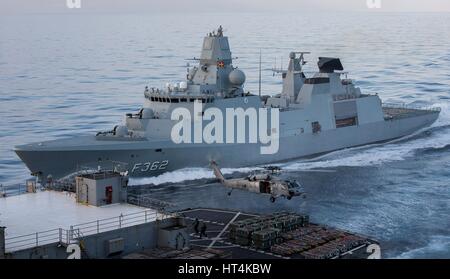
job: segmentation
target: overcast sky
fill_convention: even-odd
[[[450,0],[377,0],[381,2],[381,9],[368,9],[367,4],[367,0],[223,0],[219,1],[215,0],[81,0],[81,9],[68,9],[66,5],[66,0],[0,0],[0,13],[5,14],[38,13],[63,13],[72,12],[83,13],[131,13],[154,12],[254,12],[276,11],[278,12],[291,11],[328,11],[332,10],[341,11],[369,11],[374,12],[378,11],[391,12],[450,12]]]

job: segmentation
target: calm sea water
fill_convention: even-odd
[[[411,137],[390,143],[340,151],[312,160],[303,160],[284,164],[284,176],[297,179],[303,183],[309,196],[306,201],[282,201],[272,204],[264,197],[236,191],[231,197],[226,196],[226,190],[211,182],[212,172],[206,169],[189,169],[167,174],[160,177],[133,181],[133,184],[151,183],[155,185],[136,189],[176,203],[181,207],[206,206],[268,212],[276,208],[308,212],[315,221],[373,236],[382,242],[384,256],[407,258],[450,258],[450,44],[450,14],[293,14],[92,15],[46,15],[6,16],[0,18],[0,184],[23,182],[29,172],[12,151],[14,145],[90,133],[109,128],[123,120],[124,113],[138,111],[143,101],[144,86],[162,86],[167,82],[184,80],[187,59],[199,55],[203,35],[222,24],[229,38],[236,64],[247,73],[247,90],[257,92],[259,49],[263,54],[263,94],[275,94],[281,92],[280,76],[273,77],[269,70],[275,63],[286,62],[290,51],[311,51],[305,71],[316,71],[317,56],[335,56],[341,58],[345,68],[365,92],[378,92],[384,101],[431,106],[439,106],[443,109],[438,122],[429,129]],[[304,170],[317,168],[336,172],[308,172]],[[227,173],[252,171],[248,169],[227,169]]]

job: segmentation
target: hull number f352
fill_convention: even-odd
[[[169,162],[168,160],[164,160],[162,161],[156,161],[152,162],[138,163],[134,164],[134,165],[131,172],[133,173],[138,172],[146,172],[160,170],[164,170],[168,166]]]

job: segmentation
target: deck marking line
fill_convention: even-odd
[[[224,232],[228,229],[229,225],[235,221],[239,216],[241,213],[242,212],[238,212],[225,226],[222,230],[215,238],[210,244],[208,247],[209,248],[211,248],[221,237]]]
[[[210,223],[212,224],[214,223],[218,225],[226,225],[223,223],[221,223],[208,220],[197,218],[187,217],[183,217],[186,219],[193,220],[197,219],[202,222],[206,223]]]

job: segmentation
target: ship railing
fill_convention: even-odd
[[[153,221],[157,220],[160,213],[156,212],[152,210],[146,210],[144,211],[138,212],[124,215],[122,214],[118,216],[110,218],[102,219],[90,222],[80,224],[70,227],[70,231],[77,231],[85,236],[123,228],[136,225],[142,224]]]
[[[127,203],[132,204],[138,206],[155,209],[156,210],[160,212],[165,212],[168,208],[176,206],[175,205],[175,204],[160,200],[154,198],[149,195],[140,195],[128,194],[127,199]]]
[[[375,96],[379,95],[375,93],[373,94],[357,94],[359,95],[351,94],[344,94],[332,95],[333,99],[333,101],[337,102],[342,101],[357,99],[367,97]]]
[[[148,100],[155,101],[165,103],[191,103],[195,101],[196,100],[200,101],[203,103],[211,103],[215,100],[215,96],[211,95],[211,93],[202,93],[199,95],[188,95],[186,94],[182,95],[178,95],[168,94],[165,92],[145,92],[144,94],[145,98],[150,99]]]
[[[62,191],[75,192],[76,184],[75,186],[75,181],[63,180],[57,180],[46,184],[45,187],[47,189],[57,191]]]
[[[6,185],[0,184],[0,198],[5,197],[14,196],[23,194],[28,193],[28,187],[26,184],[20,183],[18,184],[10,185]],[[35,186],[34,191],[38,191],[43,190],[43,187],[39,186]]]
[[[333,101],[338,102],[336,101],[341,101],[355,99],[360,98],[359,96],[350,94],[343,94],[339,95],[333,95]]]
[[[18,236],[7,238],[5,238],[5,248],[7,252],[17,251],[29,248],[32,248],[58,242],[58,241],[62,240],[63,235],[62,233],[62,229],[53,229],[51,230],[38,232],[30,234]]]
[[[148,223],[173,217],[175,217],[174,214],[159,212],[152,210],[146,210],[128,214],[122,214],[118,216],[74,225],[67,229],[60,228],[44,231],[23,235],[5,238],[5,247],[7,252],[12,252],[41,246],[51,244],[63,244],[68,245],[72,243],[76,243],[83,237],[133,226]]]
[[[0,184],[0,197],[4,197],[22,194],[25,193],[27,188],[25,184],[8,185],[4,185]]]
[[[401,109],[414,110],[418,110],[434,112],[440,112],[441,110],[441,108],[440,107],[432,106],[424,106],[411,104],[399,103],[383,103],[382,106],[384,108]]]

